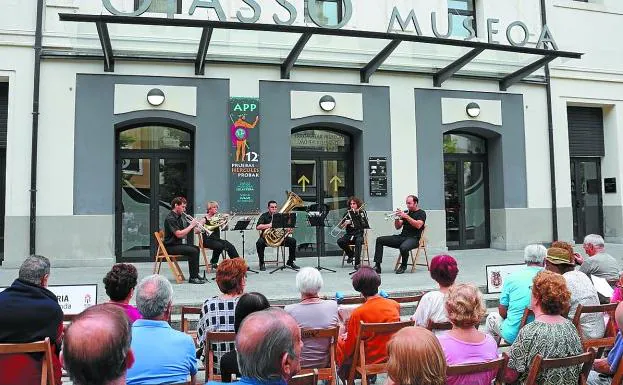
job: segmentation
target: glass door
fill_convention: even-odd
[[[576,243],[582,243],[585,236],[589,234],[603,234],[603,207],[602,202],[601,167],[599,158],[571,158],[571,189],[573,208],[573,221],[574,239]]]

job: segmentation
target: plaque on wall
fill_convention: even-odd
[[[370,196],[386,196],[388,187],[387,184],[387,157],[369,157],[369,182]]]
[[[607,193],[616,193],[616,178],[614,177],[610,178],[604,178],[604,192]]]

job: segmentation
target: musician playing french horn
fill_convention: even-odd
[[[221,239],[220,234],[221,229],[225,230],[229,219],[229,217],[218,213],[219,206],[217,201],[209,201],[206,208],[207,212],[203,219],[205,225],[213,225],[223,223],[221,226],[217,227],[209,234],[205,230],[202,234],[203,240],[203,246],[212,250],[213,250],[210,262],[212,268],[217,268],[220,256],[225,249],[230,258],[236,258],[240,256],[234,245],[227,240]]]
[[[259,268],[262,272],[266,270],[264,260],[264,252],[267,245],[266,241],[263,235],[264,231],[272,228],[272,216],[277,213],[277,201],[272,200],[267,203],[268,211],[260,215],[257,221],[256,228],[262,232],[256,243],[256,249],[258,254],[259,264]],[[296,255],[296,240],[290,236],[286,236],[282,244],[289,249],[288,259],[286,265],[294,269],[300,269],[295,263]]]
[[[347,263],[352,263],[354,258],[354,266],[355,270],[359,269],[361,260],[361,254],[364,237],[364,229],[354,228],[352,217],[354,215],[365,215],[365,211],[361,210],[363,203],[359,198],[353,196],[349,198],[348,203],[349,207],[341,221],[340,226],[342,228],[347,232],[340,238],[337,241],[338,246],[347,254]],[[354,251],[351,246],[354,245]]]

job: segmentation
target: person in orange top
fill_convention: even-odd
[[[352,364],[356,341],[360,326],[360,321],[368,323],[400,322],[400,306],[396,301],[378,296],[378,289],[381,283],[381,278],[371,267],[363,266],[352,277],[353,288],[365,297],[365,302],[353,311],[346,325],[346,334],[341,336],[338,341],[336,361],[339,367],[338,375],[344,380],[347,378]],[[369,364],[386,362],[388,358],[387,345],[392,335],[380,335],[371,338],[366,344],[366,363]]]

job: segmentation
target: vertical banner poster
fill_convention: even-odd
[[[230,145],[229,157],[231,165],[230,190],[231,204],[231,211],[238,214],[249,214],[258,212],[260,208],[260,154],[259,141],[260,133],[259,98],[243,97],[231,97],[229,110],[230,134]]]

